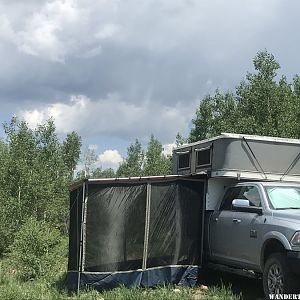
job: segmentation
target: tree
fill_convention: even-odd
[[[127,148],[127,156],[120,165],[116,173],[117,178],[118,177],[149,176],[154,175],[165,175],[170,174],[172,167],[171,157],[165,156],[163,153],[163,148],[161,143],[152,135],[151,136],[146,152],[142,148],[141,143],[137,140]]]
[[[90,178],[95,168],[95,164],[97,161],[97,156],[94,149],[87,146],[83,154],[82,162],[84,166],[84,168],[79,174],[83,173],[83,178]]]
[[[277,72],[280,68],[279,63],[275,60],[274,56],[265,50],[257,53],[253,60],[255,72],[246,74],[246,79],[241,81],[234,93],[230,92],[222,93],[217,90],[214,95],[208,95],[201,101],[196,112],[196,116],[192,121],[194,126],[191,130],[189,138],[190,142],[192,142],[218,135],[222,132],[229,132],[297,138],[300,136],[299,122],[300,118],[299,114],[300,104],[299,89],[300,85],[299,76],[295,77],[292,84],[288,83],[284,75],[277,81]]]
[[[71,180],[73,178],[75,169],[80,157],[80,151],[81,145],[82,145],[80,136],[75,132],[71,132],[73,133],[68,134],[64,142],[63,141],[62,150],[63,158],[64,162],[67,167],[69,174]]]
[[[237,109],[242,118],[238,119],[238,126],[244,133],[265,135],[278,136],[278,130],[277,121],[280,114],[280,100],[277,93],[278,87],[276,80],[277,71],[280,67],[274,56],[264,51],[257,54],[253,61],[256,73],[247,73],[246,80],[241,82],[236,91],[237,101],[238,105]]]
[[[127,150],[127,156],[120,165],[116,173],[117,177],[143,176],[144,153],[142,149],[141,143],[140,143],[137,138],[134,143],[129,146]]]
[[[199,106],[196,112],[196,118],[192,120],[194,126],[191,130],[189,140],[191,142],[201,140],[215,136],[222,132],[226,132],[234,131],[235,115],[236,104],[233,95],[229,93],[222,94],[218,89],[213,96],[208,95],[201,101]]]
[[[147,151],[146,150],[145,162],[143,172],[144,176],[165,175],[167,175],[171,173],[172,166],[169,158],[164,155],[163,152],[163,148],[161,143],[151,135],[150,142],[149,140]]]
[[[58,139],[55,126],[53,120],[49,120],[44,124],[40,125],[35,129],[30,129],[25,121],[20,121],[14,117],[10,123],[3,124],[6,135],[6,141],[0,141],[0,148],[1,159],[0,170],[0,216],[2,224],[0,231],[1,240],[0,253],[5,250],[8,244],[12,242],[14,234],[29,217],[33,217],[37,220],[49,223],[49,225],[61,230],[63,232],[67,232],[68,208],[68,189],[70,181],[70,165],[73,169],[78,160],[78,154],[80,150],[80,143],[76,142],[72,144],[69,137],[62,143]],[[72,152],[67,150],[71,144]]]
[[[100,167],[96,168],[92,173],[91,178],[114,178],[116,176],[115,171],[111,168],[103,169]]]
[[[175,143],[176,147],[182,146],[183,145],[189,141],[185,138],[178,132],[175,139]]]

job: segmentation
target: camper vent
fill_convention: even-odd
[[[190,168],[190,151],[185,151],[187,152],[177,152],[178,158],[178,169],[183,169]]]
[[[195,149],[197,160],[196,158],[197,163],[197,167],[207,166],[211,164],[211,147],[207,147],[205,148]]]

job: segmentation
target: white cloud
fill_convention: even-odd
[[[71,0],[55,0],[43,2],[41,6],[36,6],[31,12],[15,18],[13,14],[9,15],[2,14],[0,23],[1,27],[0,32],[0,38],[4,39],[16,45],[21,52],[55,62],[64,62],[67,57],[71,56],[87,58],[97,55],[101,52],[101,46],[99,42],[110,38],[115,35],[119,28],[117,24],[109,22],[107,18],[102,18],[101,14],[105,15],[112,5],[105,1],[101,1],[96,5],[90,5],[89,1]],[[98,19],[95,28],[92,28],[92,24],[95,20],[92,15],[95,9],[98,14]],[[4,11],[9,11],[8,7],[0,4],[0,8]],[[20,3],[19,10],[25,10]]]
[[[175,143],[171,143],[169,144],[164,144],[163,147],[163,154],[166,155],[172,155],[172,153],[173,149],[177,146],[176,145]]]
[[[1,38],[6,41],[13,43],[15,43],[16,39],[15,33],[7,16],[2,14],[1,16],[0,14],[0,38]]]
[[[174,138],[177,132],[186,132],[189,123],[195,111],[195,107],[196,103],[188,104],[178,103],[172,106],[169,106],[148,101],[142,102],[138,104],[131,104],[124,101],[117,95],[110,95],[105,99],[101,99],[94,101],[87,97],[82,95],[72,96],[68,103],[57,103],[42,107],[40,109],[24,110],[20,112],[21,117],[25,119],[31,126],[46,121],[50,116],[54,118],[58,132],[63,133],[67,133],[74,130],[85,136],[98,135],[105,136],[122,136],[131,139],[138,138],[147,139],[152,133],[157,137],[164,142],[170,139],[170,135]]]
[[[34,128],[39,124],[40,124],[44,123],[47,119],[48,117],[44,111],[40,111],[36,109],[34,109],[34,110],[22,112],[22,118],[28,123],[29,127],[33,129]]]
[[[119,163],[123,160],[118,150],[107,149],[109,150],[106,150],[101,154],[98,156],[98,161],[99,161],[101,166],[105,169],[106,168],[111,168],[115,169],[118,167]]]
[[[64,61],[67,52],[71,47],[73,42],[68,35],[68,26],[75,26],[79,20],[80,16],[79,12],[76,6],[76,1],[72,0],[55,0],[57,1],[47,2],[43,8],[39,11],[34,13],[31,18],[26,20],[24,30],[18,32],[19,37],[18,46],[20,50],[28,54],[44,57],[54,61]],[[59,35],[63,31],[66,35],[63,40]]]
[[[98,31],[95,35],[96,38],[101,40],[102,39],[106,39],[113,36],[119,29],[119,28],[120,27],[115,24],[106,24],[105,26]]]

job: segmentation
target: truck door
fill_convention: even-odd
[[[233,221],[235,212],[232,209],[232,200],[237,199],[239,196],[242,188],[243,187],[239,186],[230,188],[226,192],[221,204],[219,210],[214,211],[209,222],[210,222],[209,229],[210,253],[211,259],[221,263],[231,263],[235,260],[233,248],[233,245],[235,237],[235,232],[233,231],[236,227],[236,225]]]
[[[260,252],[261,238],[260,226],[263,222],[264,217],[257,214],[258,213],[244,212],[240,212],[236,211],[234,214],[234,217],[232,221],[233,225],[233,232],[234,238],[232,242],[232,253],[235,259],[243,266],[248,265],[248,267],[259,267],[260,261]],[[240,199],[248,199],[251,206],[261,207],[262,205],[261,196],[258,187],[254,185],[247,185],[243,186],[239,196]]]

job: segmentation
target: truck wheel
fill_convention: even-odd
[[[270,294],[286,294],[291,293],[295,291],[297,286],[296,279],[294,275],[290,270],[288,266],[286,261],[286,257],[285,253],[275,253],[270,256],[267,260],[264,268],[263,277],[263,286],[265,295],[268,300]]]

